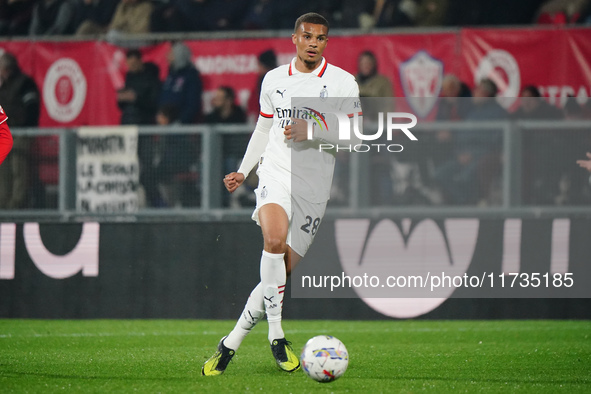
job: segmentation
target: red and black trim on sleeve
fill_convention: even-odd
[[[261,116],[265,118],[273,118],[273,114],[269,114],[263,113],[261,110],[260,115]]]

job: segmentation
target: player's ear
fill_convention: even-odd
[[[296,34],[292,34],[292,42],[295,46],[296,42]]]

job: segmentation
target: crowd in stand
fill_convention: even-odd
[[[500,183],[502,167],[503,138],[500,130],[442,130],[422,135],[420,152],[407,144],[402,154],[373,155],[370,184],[373,205],[497,205],[501,204]],[[234,89],[229,86],[219,86],[212,99],[212,112],[202,114],[202,78],[191,60],[190,50],[181,42],[173,44],[168,55],[169,73],[163,82],[159,78],[159,69],[155,64],[143,61],[140,50],[128,50],[125,85],[117,94],[117,102],[121,110],[121,124],[158,125],[166,128],[178,124],[204,123],[213,125],[247,123],[247,111],[257,113],[260,85],[266,72],[278,65],[272,50],[259,54],[259,76],[246,109],[238,106]],[[584,157],[591,143],[588,133],[564,130],[557,134],[554,130],[530,130],[522,132],[522,201],[526,204],[558,205],[579,204],[591,201],[587,184],[574,164],[574,158]],[[145,192],[146,207],[199,206],[199,187],[200,139],[193,135],[165,133],[156,135],[141,135],[139,142],[140,182]],[[490,79],[483,79],[472,90],[454,75],[448,74],[443,79],[436,119],[442,121],[534,120],[591,119],[589,106],[582,107],[571,98],[562,109],[548,104],[535,86],[523,86],[519,107],[510,114],[499,102],[497,85]],[[31,140],[25,137],[15,137],[13,152],[0,169],[0,209],[43,208],[44,200],[42,151],[48,149],[44,141]],[[40,94],[33,80],[19,70],[17,58],[6,52],[0,58],[0,99],[13,127],[33,127],[39,124]],[[361,98],[394,96],[391,80],[379,73],[376,57],[370,50],[359,54],[357,76]],[[223,135],[223,171],[228,172],[237,167],[248,142],[249,135]],[[235,206],[251,203],[248,199],[249,192],[225,198],[224,204]],[[347,177],[338,167],[335,176],[335,201],[339,202],[339,181]],[[375,108],[370,106],[363,109],[367,116]]]
[[[173,133],[174,124],[243,124],[247,122],[247,112],[258,113],[258,98],[263,76],[278,64],[272,49],[259,54],[259,74],[246,109],[238,105],[234,89],[230,86],[219,86],[213,95],[211,112],[202,114],[203,87],[200,74],[191,60],[191,51],[182,42],[172,44],[168,57],[169,72],[164,81],[160,81],[158,65],[142,61],[142,52],[134,49],[127,51],[127,70],[124,87],[117,92],[117,102],[121,110],[121,125],[159,125],[172,131],[156,135],[140,135],[139,145],[140,182],[145,192],[146,207],[199,206],[200,139],[194,135]],[[500,130],[446,130],[421,135],[420,152],[405,144],[404,152],[397,154],[374,155],[369,183],[372,190],[372,205],[497,205],[501,204],[500,183],[503,161],[503,137]],[[591,203],[591,191],[582,171],[574,164],[577,158],[585,157],[591,143],[590,134],[566,130],[527,130],[521,134],[522,201],[526,204],[559,205]],[[454,75],[449,74],[443,78],[436,118],[441,121],[467,121],[591,119],[590,105],[580,106],[573,97],[563,108],[553,106],[543,99],[535,86],[529,85],[522,88],[518,109],[510,113],[499,99],[497,85],[490,79],[483,79],[472,90]],[[45,208],[43,152],[49,149],[42,137],[32,140],[26,137],[15,137],[13,151],[0,169],[0,209]],[[21,72],[17,59],[7,51],[0,58],[0,101],[8,115],[10,127],[38,127],[40,105],[40,93],[33,79]],[[359,54],[356,77],[362,98],[395,96],[391,80],[379,73],[376,56],[369,50]],[[249,135],[223,135],[223,171],[229,172],[237,168],[249,139]],[[253,202],[247,200],[251,192],[227,196],[223,204],[235,206]],[[339,201],[339,181],[348,177],[338,166],[335,175],[335,201]],[[371,118],[370,112],[376,108],[364,108],[364,114]]]
[[[298,1],[262,0],[0,0],[0,36],[94,35],[112,35],[157,32],[184,32],[238,30],[292,29],[293,15],[314,11],[326,16],[333,27],[370,29],[375,28],[422,26],[440,26],[511,25],[536,23],[543,24],[591,24],[591,0],[481,0],[477,1],[455,0],[307,0]]]
[[[143,60],[141,51],[134,49],[128,51],[126,57],[127,71],[124,85],[117,93],[117,103],[121,111],[120,124],[125,125],[157,125],[173,130],[175,124],[243,124],[247,122],[246,110],[238,105],[234,89],[229,86],[220,86],[216,91],[211,104],[213,110],[206,114],[202,113],[203,88],[200,73],[193,64],[189,48],[180,41],[172,45],[167,57],[169,64],[169,72],[163,82],[160,78],[158,65]],[[146,206],[161,207],[177,205],[194,206],[199,205],[199,181],[200,141],[195,135],[167,133],[156,135],[140,135],[138,145],[138,155],[140,166],[140,183],[144,186]],[[44,183],[57,184],[57,150],[47,155],[43,153],[51,149],[51,140],[46,137],[15,137],[11,154],[0,168],[0,209],[41,208],[53,207],[47,205]],[[33,79],[21,71],[17,58],[6,51],[0,57],[0,101],[9,117],[8,123],[12,128],[38,127],[41,101],[39,89]],[[224,140],[224,170],[229,171],[236,168],[248,142],[249,135],[236,135]],[[260,74],[252,93],[258,95],[263,76],[271,69],[277,66],[275,53],[270,50],[259,55],[259,66]],[[49,168],[42,161],[46,155],[52,159]],[[252,105],[258,115],[258,100],[252,100]],[[53,174],[49,179],[45,172]]]
[[[502,130],[445,129],[421,134],[419,147],[406,143],[406,138],[400,134],[398,142],[404,146],[404,151],[394,155],[387,153],[373,155],[370,174],[371,205],[445,205],[482,206],[501,205],[503,197],[501,183],[504,152]],[[574,158],[584,157],[591,144],[591,134],[579,130],[531,129],[514,138],[521,146],[521,202],[530,205],[557,205],[586,204],[591,202],[591,189],[586,175],[576,167]],[[581,107],[574,97],[568,99],[562,109],[548,103],[534,85],[527,85],[522,88],[517,108],[509,104],[510,98],[498,97],[498,87],[492,79],[484,78],[472,90],[452,73],[443,78],[435,119],[439,121],[469,122],[513,120],[529,120],[546,121],[591,119],[591,102]],[[392,97],[392,82],[379,73],[376,58],[369,50],[359,55],[357,79],[362,97]],[[365,104],[363,117],[374,118]],[[391,105],[395,109],[401,101],[396,98]],[[335,174],[338,189],[338,169]]]

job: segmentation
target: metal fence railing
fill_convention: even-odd
[[[409,216],[523,215],[542,216],[548,213],[591,216],[591,187],[588,173],[576,165],[576,160],[584,157],[584,151],[591,151],[591,121],[500,121],[496,122],[443,122],[421,123],[414,129],[419,141],[413,144],[404,143],[404,153],[354,154],[343,152],[338,154],[329,214],[378,216],[384,213]],[[83,220],[87,218],[131,220],[162,218],[178,220],[214,220],[228,218],[248,218],[254,204],[252,189],[256,186],[256,179],[251,179],[242,192],[231,196],[224,190],[222,180],[223,174],[236,169],[246,147],[252,127],[244,125],[210,126],[139,126],[138,156],[141,169],[140,184],[141,203],[137,211],[130,213],[105,213],[83,212],[76,208],[76,154],[77,128],[36,129],[13,129],[13,136],[27,146],[22,153],[28,164],[25,198],[18,207],[0,209],[0,221],[15,220]],[[454,137],[466,133],[487,150],[468,171],[455,154]],[[0,179],[0,189],[9,190],[8,179]],[[155,192],[163,202],[157,204],[148,194]],[[168,168],[161,169],[163,159],[172,163]],[[181,146],[176,150],[167,158],[167,149]],[[452,137],[446,140],[440,137],[443,131]],[[458,179],[459,174],[464,174],[467,179]],[[146,193],[148,182],[152,191]]]

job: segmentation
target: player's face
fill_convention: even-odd
[[[292,42],[296,45],[297,55],[297,59],[303,63],[308,68],[314,69],[322,59],[322,54],[327,44],[328,39],[327,34],[327,27],[323,25],[307,23],[302,23],[298,28],[297,32],[292,35]]]

